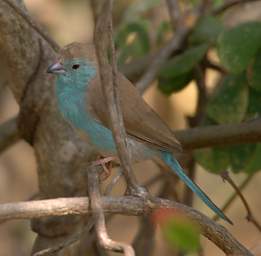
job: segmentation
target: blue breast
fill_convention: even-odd
[[[71,87],[66,87],[68,88],[63,88],[63,92],[57,92],[58,106],[65,119],[73,124],[77,128],[84,131],[92,144],[97,147],[101,151],[105,151],[111,154],[116,153],[116,147],[113,139],[112,132],[108,129],[95,120],[86,109],[86,104],[87,104],[85,96],[85,91],[75,90]]]

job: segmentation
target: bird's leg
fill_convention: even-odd
[[[93,162],[92,161],[92,166],[94,166],[101,165],[104,171],[101,176],[101,180],[103,181],[107,179],[111,174],[112,166],[112,161],[116,160],[116,158],[114,157],[108,157],[102,158],[100,155],[97,160]]]

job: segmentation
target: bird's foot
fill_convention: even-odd
[[[99,156],[99,159],[95,161],[92,162],[92,166],[97,166],[101,165],[103,169],[103,173],[100,176],[101,181],[103,181],[107,179],[111,174],[112,168],[112,160],[113,162],[116,158],[115,157],[111,157],[101,158]]]

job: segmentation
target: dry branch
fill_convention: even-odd
[[[257,219],[254,216],[253,212],[252,212],[250,207],[246,199],[243,194],[239,188],[232,179],[229,174],[228,171],[223,171],[225,172],[221,173],[221,178],[222,176],[223,180],[228,182],[233,188],[238,196],[241,200],[245,208],[247,213],[246,218],[249,222],[250,222],[257,228],[260,233],[261,231],[261,226]]]
[[[90,200],[90,205],[92,210],[92,214],[94,219],[95,227],[96,232],[98,241],[101,247],[107,250],[113,251],[116,252],[123,252],[125,256],[134,256],[135,254],[132,247],[126,244],[114,241],[113,240],[109,238],[108,233],[106,228],[105,219],[100,191],[99,184],[99,175],[98,168],[92,167],[90,167],[87,173],[88,177],[88,188]]]
[[[234,192],[227,200],[224,204],[222,208],[220,209],[224,212],[226,212],[228,209],[232,204],[238,196],[237,192]],[[254,174],[250,175],[238,186],[238,189],[242,192],[252,179],[253,179],[254,175]],[[213,218],[213,220],[217,221],[217,220],[221,218],[217,215],[216,214]]]
[[[254,143],[261,142],[261,119],[254,120],[238,124],[216,125],[201,127],[194,128],[175,132],[176,136],[181,143],[185,149],[194,149],[207,147],[233,145],[237,144]]]
[[[228,255],[247,256],[253,255],[243,246],[222,226],[216,223],[201,213],[194,209],[172,201],[156,198],[153,204],[140,198],[128,196],[122,197],[102,197],[100,202],[105,213],[114,213],[129,215],[148,215],[152,210],[160,208],[171,208],[183,213],[188,217],[195,221],[200,225],[202,233],[205,236],[214,243]],[[61,198],[28,202],[10,203],[0,205],[0,220],[15,219],[23,219],[36,218],[50,216],[81,215],[90,213],[90,207],[88,197],[79,197],[77,198]]]

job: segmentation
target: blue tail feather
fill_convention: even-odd
[[[207,195],[203,192],[201,188],[192,181],[186,174],[178,162],[172,155],[171,153],[167,152],[162,152],[161,157],[164,162],[172,169],[187,186],[210,208],[220,217],[225,220],[231,224],[233,224],[233,222],[216,206]]]

